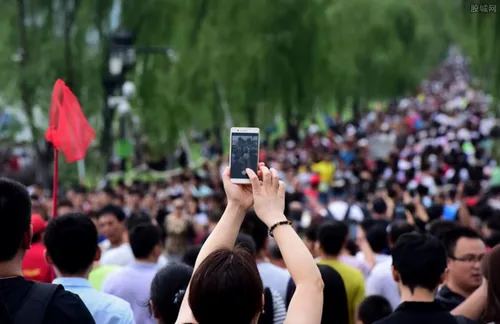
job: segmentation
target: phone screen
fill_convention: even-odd
[[[259,133],[231,133],[231,154],[230,177],[233,179],[248,179],[246,172],[246,168],[251,168],[257,173],[259,145]]]

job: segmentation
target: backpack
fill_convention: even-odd
[[[264,293],[264,300],[265,298],[264,307],[264,311],[259,317],[259,319],[258,324],[273,324],[274,320],[274,310],[273,297],[270,288],[265,288]]]
[[[351,209],[352,205],[350,204],[348,204],[348,208],[347,208],[343,218],[343,221],[348,221],[348,219]],[[335,218],[334,216],[329,209],[327,205],[325,209],[326,211],[326,218],[327,218],[331,220],[335,220]]]
[[[345,213],[344,218],[343,220],[348,222],[350,221],[349,217],[351,210],[352,204],[348,204],[348,208],[347,208]]]
[[[4,303],[1,307],[4,311],[0,312],[7,318],[5,320],[2,316],[2,324],[23,324],[27,323],[34,324],[42,324],[44,319],[47,308],[55,292],[60,286],[46,283],[34,283],[34,284],[23,300],[20,308],[12,317],[8,312]]]

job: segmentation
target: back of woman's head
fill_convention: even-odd
[[[200,265],[192,277],[189,293],[189,304],[196,319],[199,324],[216,323],[220,324],[239,323],[249,324],[262,310],[263,285],[253,256],[247,250],[240,248],[232,249],[222,249],[212,252]]]
[[[151,285],[151,299],[153,306],[153,310],[155,317],[165,324],[175,323],[180,309],[181,303],[193,272],[193,268],[187,265],[179,263],[166,266],[159,271],[155,276]]]
[[[483,264],[483,275],[488,281],[487,304],[485,315],[485,320],[489,322],[500,323],[500,277],[497,275],[500,271],[500,245],[496,245],[490,252],[486,257]]]

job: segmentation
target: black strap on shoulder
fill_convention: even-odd
[[[343,220],[345,221],[349,221],[350,218],[349,217],[352,205],[353,204],[348,204],[348,207],[345,213],[344,218]]]
[[[53,295],[59,286],[45,283],[35,283],[24,299],[21,307],[13,317],[13,324],[23,324],[27,323],[34,324],[42,324],[44,319],[47,308],[51,300]]]
[[[12,319],[10,315],[10,313],[6,305],[3,301],[0,301],[0,323],[5,324],[12,324]]]
[[[274,320],[274,306],[272,293],[270,289],[271,288],[266,287],[264,291],[264,313],[259,316],[259,319],[258,324],[272,324]]]
[[[468,321],[466,317],[459,315],[460,316],[455,316],[455,317],[457,324],[468,324]]]

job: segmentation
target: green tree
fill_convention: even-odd
[[[114,110],[106,107],[103,100],[102,79],[113,4],[121,3],[120,25],[136,34],[137,46],[169,46],[174,49],[177,61],[166,55],[139,53],[136,68],[127,77],[137,84],[137,97],[132,101],[133,113],[140,118],[140,133],[145,137],[149,155],[153,158],[172,152],[181,133],[191,129],[214,129],[219,132],[230,116],[236,125],[251,125],[266,126],[273,123],[275,115],[282,115],[287,122],[295,115],[302,121],[316,110],[334,106],[341,110],[350,102],[363,102],[391,98],[413,91],[432,68],[439,63],[448,45],[458,41],[476,50],[482,62],[500,57],[497,48],[482,49],[489,44],[470,33],[463,33],[465,24],[474,24],[476,34],[498,36],[490,28],[498,25],[498,20],[479,21],[480,16],[464,19],[455,18],[464,10],[454,0],[388,1],[352,0],[232,0],[202,0],[198,1],[170,0],[127,1],[101,0],[88,1],[78,0],[16,0],[18,5],[8,4],[0,13],[1,29],[0,66],[7,66],[0,80],[3,96],[13,103],[20,103],[29,119],[34,138],[42,138],[43,130],[36,127],[32,109],[39,103],[47,112],[51,86],[57,77],[63,77],[77,94],[84,109],[101,137],[101,154],[107,157],[112,146]],[[9,59],[20,47],[24,50],[18,68]],[[499,73],[489,73],[488,84],[498,83]],[[19,82],[13,87],[12,80]]]
[[[99,112],[101,88],[99,74],[101,64],[99,36],[94,36],[100,30],[100,26],[108,15],[98,16],[104,10],[109,12],[112,1],[97,1],[98,5],[90,1],[72,0],[61,1],[57,0],[17,0],[5,4],[0,14],[2,25],[0,54],[3,69],[0,81],[1,96],[11,105],[20,107],[27,118],[28,126],[32,135],[32,146],[37,164],[37,180],[48,185],[50,181],[49,163],[53,160],[51,148],[44,142],[44,133],[47,126],[40,122],[37,112],[46,117],[49,110],[52,86],[57,78],[63,78],[77,95],[87,117]],[[99,126],[96,122],[95,127]]]

